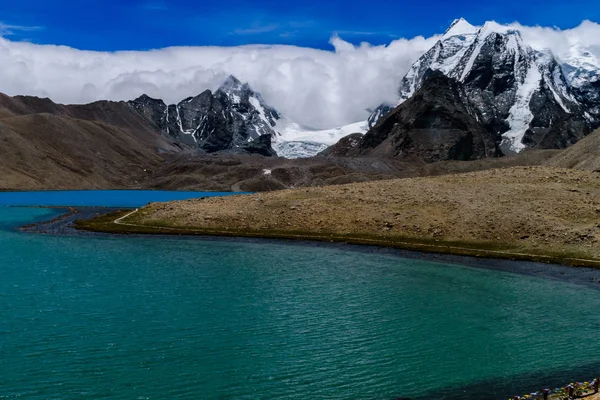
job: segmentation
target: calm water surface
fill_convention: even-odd
[[[193,198],[223,196],[238,194],[244,193],[218,192],[195,192],[128,190],[108,190],[106,191],[45,191],[23,192],[0,192],[0,205],[19,206],[89,206],[112,207],[140,207],[152,202],[161,202],[177,200],[184,200]]]
[[[403,396],[414,398],[502,399],[518,390],[533,390],[548,380],[563,382],[594,372],[600,351],[600,291],[583,286],[502,272],[316,247],[156,238],[104,238],[43,236],[14,231],[15,226],[52,216],[56,210],[0,207],[0,398],[55,399],[391,399]],[[443,395],[431,396],[432,392],[443,389]]]

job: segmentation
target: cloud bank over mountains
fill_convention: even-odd
[[[231,74],[250,83],[255,90],[261,92],[266,102],[293,120],[309,128],[324,129],[364,120],[368,114],[367,110],[384,102],[396,101],[398,84],[411,65],[441,37],[434,36],[429,38],[398,39],[385,46],[372,46],[366,43],[357,47],[336,36],[330,40],[334,51],[328,51],[290,46],[270,46],[254,45],[235,47],[176,47],[157,50],[120,52],[92,52],[60,46],[38,45],[25,42],[16,42],[0,37],[0,91],[10,95],[25,94],[51,98],[60,103],[85,103],[97,100],[130,100],[144,93],[174,103],[208,89],[214,90]],[[525,41],[537,49],[550,49],[561,59],[570,59],[575,48],[587,51],[595,61],[600,59],[600,24],[585,20],[580,26],[569,30],[559,30],[554,28],[513,26],[521,30]]]

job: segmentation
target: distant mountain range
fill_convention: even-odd
[[[398,100],[392,104],[380,104],[367,120],[327,130],[312,130],[299,125],[265,102],[261,95],[232,75],[214,93],[209,90],[171,105],[145,95],[127,102],[102,101],[86,105],[63,106],[46,99],[23,96],[0,98],[0,129],[31,133],[40,125],[52,125],[52,132],[72,132],[81,149],[90,145],[83,136],[74,135],[87,121],[108,135],[105,143],[111,143],[117,139],[136,144],[120,152],[120,156],[132,150],[141,167],[146,164],[140,154],[253,154],[293,158],[323,155],[412,158],[429,163],[444,160],[470,160],[514,154],[529,149],[562,149],[574,144],[600,125],[600,61],[582,46],[574,46],[566,58],[560,59],[547,50],[536,48],[525,42],[519,30],[489,22],[479,28],[462,19],[455,21],[435,45],[418,59],[398,85]],[[50,139],[40,135],[41,144],[27,156],[53,148]],[[352,135],[330,150],[324,150],[348,135]]]
[[[348,154],[376,154],[388,156],[418,156],[427,160],[450,159],[472,159],[513,154],[530,148],[559,149],[572,145],[600,125],[600,61],[582,46],[574,46],[566,59],[559,59],[547,49],[538,49],[526,43],[518,29],[489,22],[481,27],[473,26],[462,18],[454,22],[436,44],[415,62],[398,86],[398,101],[393,104],[380,104],[365,121],[327,130],[311,130],[300,126],[266,103],[259,93],[232,76],[214,93],[207,91],[174,105],[167,105],[162,101],[143,96],[128,103],[151,122],[152,126],[183,149],[205,152],[249,152],[293,158],[314,156],[343,137],[355,133],[366,133],[365,138],[354,142],[359,150],[353,149]],[[448,121],[449,115],[462,121],[462,130],[478,138],[465,145],[465,137],[457,134],[456,121]],[[394,121],[395,130],[384,120],[389,117]],[[419,108],[419,118],[415,119],[415,107]],[[374,148],[385,142],[385,149]],[[398,106],[410,111],[397,111]],[[399,125],[404,133],[399,136]],[[462,150],[452,149],[458,145]]]
[[[311,130],[291,121],[265,102],[261,95],[253,90],[248,83],[243,83],[234,76],[230,76],[214,93],[208,90],[195,97],[188,98],[175,105],[166,105],[161,99],[154,99],[145,95],[127,103],[146,118],[155,129],[187,151],[216,152],[245,152],[256,153],[268,156],[277,155],[288,158],[302,158],[311,157],[323,151],[329,146],[348,134],[366,131],[367,121],[327,130]]]

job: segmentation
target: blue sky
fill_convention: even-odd
[[[0,35],[16,41],[23,40],[41,44],[60,44],[88,50],[140,50],[182,45],[189,46],[208,45],[225,46],[260,43],[267,44],[286,44],[329,49],[328,40],[336,32],[345,40],[355,43],[365,41],[375,44],[383,44],[400,37],[427,36],[442,32],[454,18],[464,17],[475,25],[491,19],[504,23],[517,21],[525,25],[555,26],[561,28],[572,28],[585,19],[600,22],[600,8],[597,0],[507,0],[491,2],[469,0],[460,2],[444,0],[415,1],[383,0],[257,0],[197,1],[185,0],[170,1],[162,0],[22,0],[0,2]]]

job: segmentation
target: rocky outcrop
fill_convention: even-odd
[[[364,135],[360,133],[355,133],[344,137],[337,143],[329,147],[320,153],[318,154],[321,156],[341,157],[356,156],[360,153],[361,150],[360,145]]]
[[[240,148],[241,152],[251,154],[256,154],[268,157],[274,157],[278,154],[273,150],[272,145],[272,140],[270,135],[262,135],[257,138],[243,144]],[[235,153],[237,149],[233,149]]]

